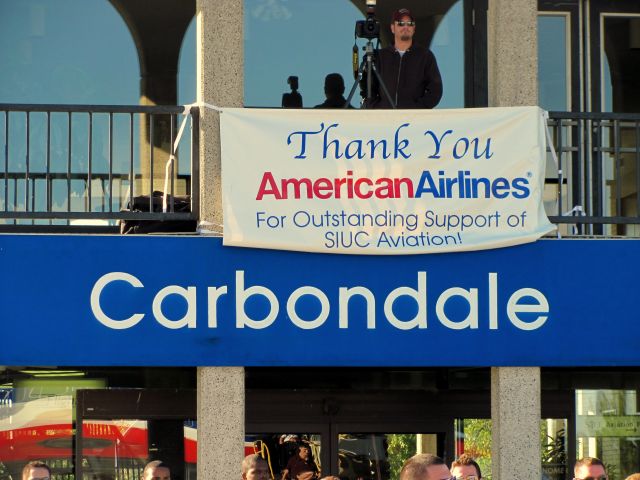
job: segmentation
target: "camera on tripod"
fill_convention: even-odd
[[[382,95],[386,98],[391,106],[395,109],[395,104],[392,99],[386,86],[376,66],[377,49],[374,45],[373,39],[377,39],[378,46],[380,42],[380,23],[375,17],[376,0],[366,0],[366,19],[357,21],[355,27],[355,38],[353,48],[352,62],[355,81],[347,99],[346,106],[350,103],[357,87],[361,86],[361,94],[363,98],[362,104],[362,108],[372,108],[377,96]],[[357,38],[364,38],[368,40],[363,48],[365,53],[361,65],[358,56],[358,51]]]
[[[357,21],[355,25],[355,33],[356,37],[371,40],[379,38],[380,32],[380,23],[375,17],[376,0],[366,0],[367,11],[366,12],[366,19]]]

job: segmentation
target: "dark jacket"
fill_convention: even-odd
[[[376,61],[376,66],[392,99],[396,103],[396,107],[405,109],[418,108],[434,108],[441,99],[443,90],[442,81],[435,57],[429,49],[416,45],[414,45],[401,56],[392,46],[379,50]],[[377,84],[373,102],[369,108],[393,108],[384,93]]]

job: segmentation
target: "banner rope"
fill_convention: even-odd
[[[167,213],[168,207],[168,200],[169,180],[171,176],[172,170],[176,161],[176,154],[189,118],[189,114],[192,107],[202,107],[222,113],[223,109],[215,105],[204,102],[197,102],[183,105],[183,114],[184,116],[179,127],[178,132],[174,141],[172,150],[170,153],[169,158],[165,165],[165,178],[163,190],[163,200],[162,209],[163,213]],[[223,227],[222,225],[200,220],[198,227],[205,226]],[[202,232],[211,233],[220,233],[215,231],[205,230],[201,230]]]

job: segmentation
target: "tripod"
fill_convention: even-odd
[[[344,108],[347,108],[351,101],[358,85],[362,79],[365,71],[366,71],[366,83],[367,89],[364,104],[366,106],[370,105],[373,99],[372,84],[373,78],[371,73],[375,74],[377,81],[390,105],[395,109],[396,105],[391,97],[387,88],[376,67],[375,62],[374,49],[372,39],[369,38],[364,48],[365,54],[361,64],[358,70],[357,75],[346,102]]]

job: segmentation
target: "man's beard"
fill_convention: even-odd
[[[405,34],[400,36],[400,40],[404,42],[411,41],[413,36]]]

